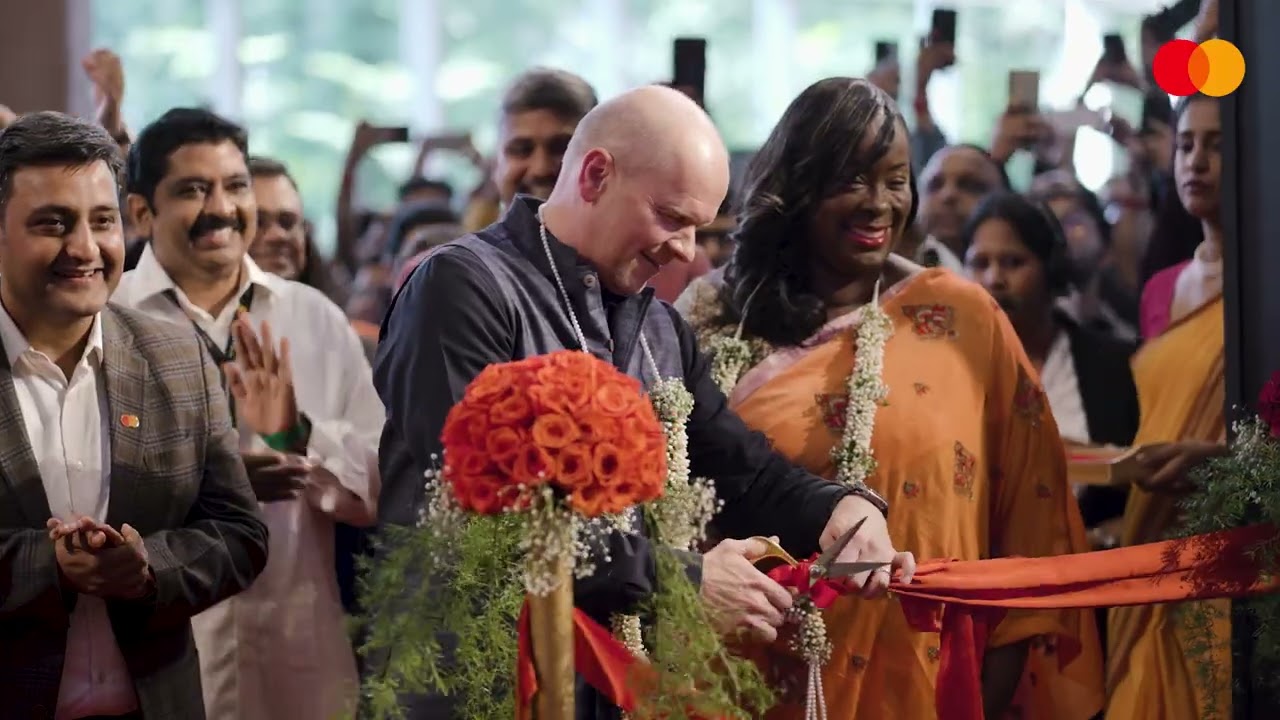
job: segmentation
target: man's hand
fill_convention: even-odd
[[[999,163],[1004,164],[1019,150],[1032,148],[1038,144],[1052,139],[1053,130],[1045,118],[1033,109],[1027,112],[1020,112],[1010,108],[998,118],[990,148],[990,154]]]
[[[107,598],[136,599],[147,595],[154,581],[149,568],[146,549],[140,534],[128,524],[124,524],[119,531],[82,516],[69,524],[52,518],[47,524],[59,569],[65,584],[75,592]]]
[[[271,450],[262,452],[242,451],[241,456],[246,468],[252,488],[260,502],[269,503],[296,499],[301,491],[306,487],[306,478],[311,470],[311,465],[302,458]]]
[[[1180,494],[1192,489],[1188,473],[1209,458],[1227,454],[1228,448],[1224,444],[1195,441],[1184,441],[1139,451],[1135,458],[1145,472],[1145,477],[1135,482],[1140,488],[1149,492]]]
[[[284,432],[296,426],[300,420],[293,386],[288,338],[281,339],[278,352],[274,343],[270,326],[264,321],[260,327],[261,336],[255,333],[246,317],[242,316],[233,321],[232,330],[236,362],[226,364],[224,368],[234,397],[240,421],[257,433],[267,435]]]
[[[69,536],[77,536],[72,540],[82,547],[94,550],[121,546],[125,541],[119,532],[104,523],[98,523],[93,518],[76,514],[71,521],[65,522],[56,518],[50,518],[46,525],[51,541],[61,541]]]
[[[121,58],[110,50],[102,48],[93,51],[81,61],[82,68],[93,85],[95,107],[98,121],[112,136],[120,134],[123,130],[121,111],[125,87],[124,75]]]
[[[861,497],[851,495],[842,499],[837,505],[821,535],[819,542],[824,549],[840,538],[847,531],[864,518],[866,522],[836,559],[836,562],[891,562],[890,567],[854,576],[849,581],[852,586],[861,588],[860,594],[867,599],[884,596],[894,572],[899,572],[899,582],[909,583],[915,571],[916,564],[913,555],[908,552],[897,552],[888,533],[886,521],[879,509]]]
[[[724,540],[703,556],[701,596],[720,632],[725,635],[740,629],[763,641],[772,643],[777,637],[778,628],[784,623],[786,611],[792,607],[793,601],[791,593],[755,567],[752,562],[766,553],[768,547],[756,540]]]

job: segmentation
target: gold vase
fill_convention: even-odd
[[[555,588],[547,595],[528,594],[533,658],[538,687],[534,702],[536,720],[573,720],[575,716],[574,626],[573,573],[571,559],[566,558],[556,564],[555,572],[558,582]]]

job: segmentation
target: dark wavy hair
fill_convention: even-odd
[[[1167,184],[1163,191],[1158,193],[1155,209],[1155,221],[1141,266],[1141,283],[1145,283],[1162,270],[1172,267],[1192,258],[1196,248],[1205,240],[1202,222],[1190,214],[1182,203],[1177,191],[1176,182],[1171,175],[1162,179]],[[1172,125],[1174,132],[1174,145],[1169,150],[1172,155],[1176,155],[1177,125],[1191,102],[1217,100],[1210,97],[1197,94],[1182,99],[1175,108]]]
[[[1013,229],[1018,239],[1041,263],[1047,288],[1055,298],[1069,293],[1072,285],[1071,271],[1065,235],[1061,224],[1050,208],[1040,200],[1010,191],[999,191],[989,195],[980,203],[966,223],[961,235],[966,249],[970,247],[978,229],[989,220],[1003,220]]]
[[[898,133],[907,133],[903,117],[890,96],[866,80],[833,76],[810,85],[790,105],[747,169],[733,257],[726,271],[721,322],[737,324],[750,298],[750,308],[744,323],[744,332],[777,345],[797,345],[817,331],[826,321],[825,303],[809,287],[808,221],[819,204],[863,174],[884,156]],[[913,223],[919,199],[914,174],[910,178],[912,200],[907,226]],[[868,131],[875,134],[869,146],[861,147]]]

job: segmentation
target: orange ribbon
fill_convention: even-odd
[[[974,561],[933,560],[920,564],[911,584],[894,583],[890,590],[897,595],[909,623],[918,632],[940,632],[940,662],[935,696],[939,720],[983,720],[980,670],[989,635],[1009,609],[1056,609],[1108,607],[1203,599],[1245,597],[1280,590],[1278,579],[1259,569],[1254,553],[1262,544],[1277,539],[1277,530],[1267,524],[1181,539],[1096,552],[1041,558],[1003,558]],[[622,710],[635,710],[636,697],[631,687],[643,665],[603,627],[575,609],[575,668],[585,681]],[[537,682],[532,661],[527,610],[520,613],[517,679],[517,720],[529,720]],[[1080,649],[1065,642],[1059,649],[1062,664],[1069,662]]]
[[[1217,598],[1238,598],[1275,591],[1280,585],[1273,576],[1260,570],[1253,553],[1264,543],[1276,539],[1277,529],[1265,524],[1188,538],[1080,554],[1039,558],[1004,558],[976,561],[929,561],[919,567],[911,585],[894,584],[890,589],[898,595],[910,626],[921,632],[941,632],[939,672],[935,689],[939,720],[979,720],[983,719],[980,673],[987,636],[1008,609],[1054,609],[1110,607]],[[1080,649],[1067,643],[1059,646],[1060,660],[1065,666]]]

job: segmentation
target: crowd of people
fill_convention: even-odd
[[[390,133],[361,122],[340,181],[335,253],[321,256],[296,181],[281,161],[256,155],[243,127],[206,109],[174,108],[133,132],[122,123],[124,80],[119,57],[100,49],[83,62],[99,102],[95,122],[46,111],[0,117],[0,647],[0,718],[325,720],[355,713],[362,671],[348,619],[360,611],[356,563],[377,527],[416,523],[447,411],[486,365],[572,348],[591,352],[650,387],[662,377],[682,377],[695,402],[688,424],[691,473],[712,478],[724,505],[700,560],[700,593],[727,633],[748,632],[762,670],[783,692],[769,718],[804,717],[803,664],[777,640],[793,597],[754,567],[755,536],[774,536],[795,556],[813,553],[865,522],[841,559],[885,561],[825,612],[834,651],[822,674],[832,717],[935,717],[938,635],[913,631],[885,592],[891,579],[909,583],[917,558],[1045,557],[1159,540],[1172,529],[1191,469],[1224,450],[1220,103],[1200,94],[1173,105],[1149,84],[1153,51],[1187,21],[1203,39],[1216,33],[1216,2],[1184,2],[1143,22],[1142,68],[1104,57],[1089,80],[1130,83],[1148,93],[1141,124],[1109,123],[1130,162],[1099,194],[1083,187],[1053,126],[1035,108],[1011,107],[996,119],[988,146],[949,143],[929,116],[929,78],[957,60],[946,42],[921,48],[912,124],[898,108],[898,60],[890,57],[863,78],[819,79],[795,97],[738,182],[713,120],[689,88],[647,85],[601,102],[585,79],[561,69],[533,68],[511,81],[498,108],[499,146],[486,158],[461,137],[427,140],[421,152],[465,152],[486,174],[469,194],[431,177],[408,177],[393,208],[358,209],[353,202],[357,166]],[[1182,621],[1168,606],[1011,613],[990,636],[981,672],[986,717],[1190,719],[1231,702],[1230,621],[1220,616],[1209,651],[1223,670],[1206,675],[1192,662]],[[576,596],[603,624],[618,607],[621,586],[652,586],[652,550],[644,536],[613,533],[609,563]],[[1066,447],[1140,447],[1141,479],[1124,489],[1073,484]],[[410,718],[463,717],[449,696],[404,697]],[[710,351],[728,337],[749,349],[732,376],[713,371]],[[1004,166],[1017,152],[1037,157],[1031,187],[1014,190]],[[578,717],[617,718],[620,711],[582,684]],[[863,476],[838,467],[843,452],[874,459]],[[1054,652],[1061,642],[1080,648],[1065,664]]]

